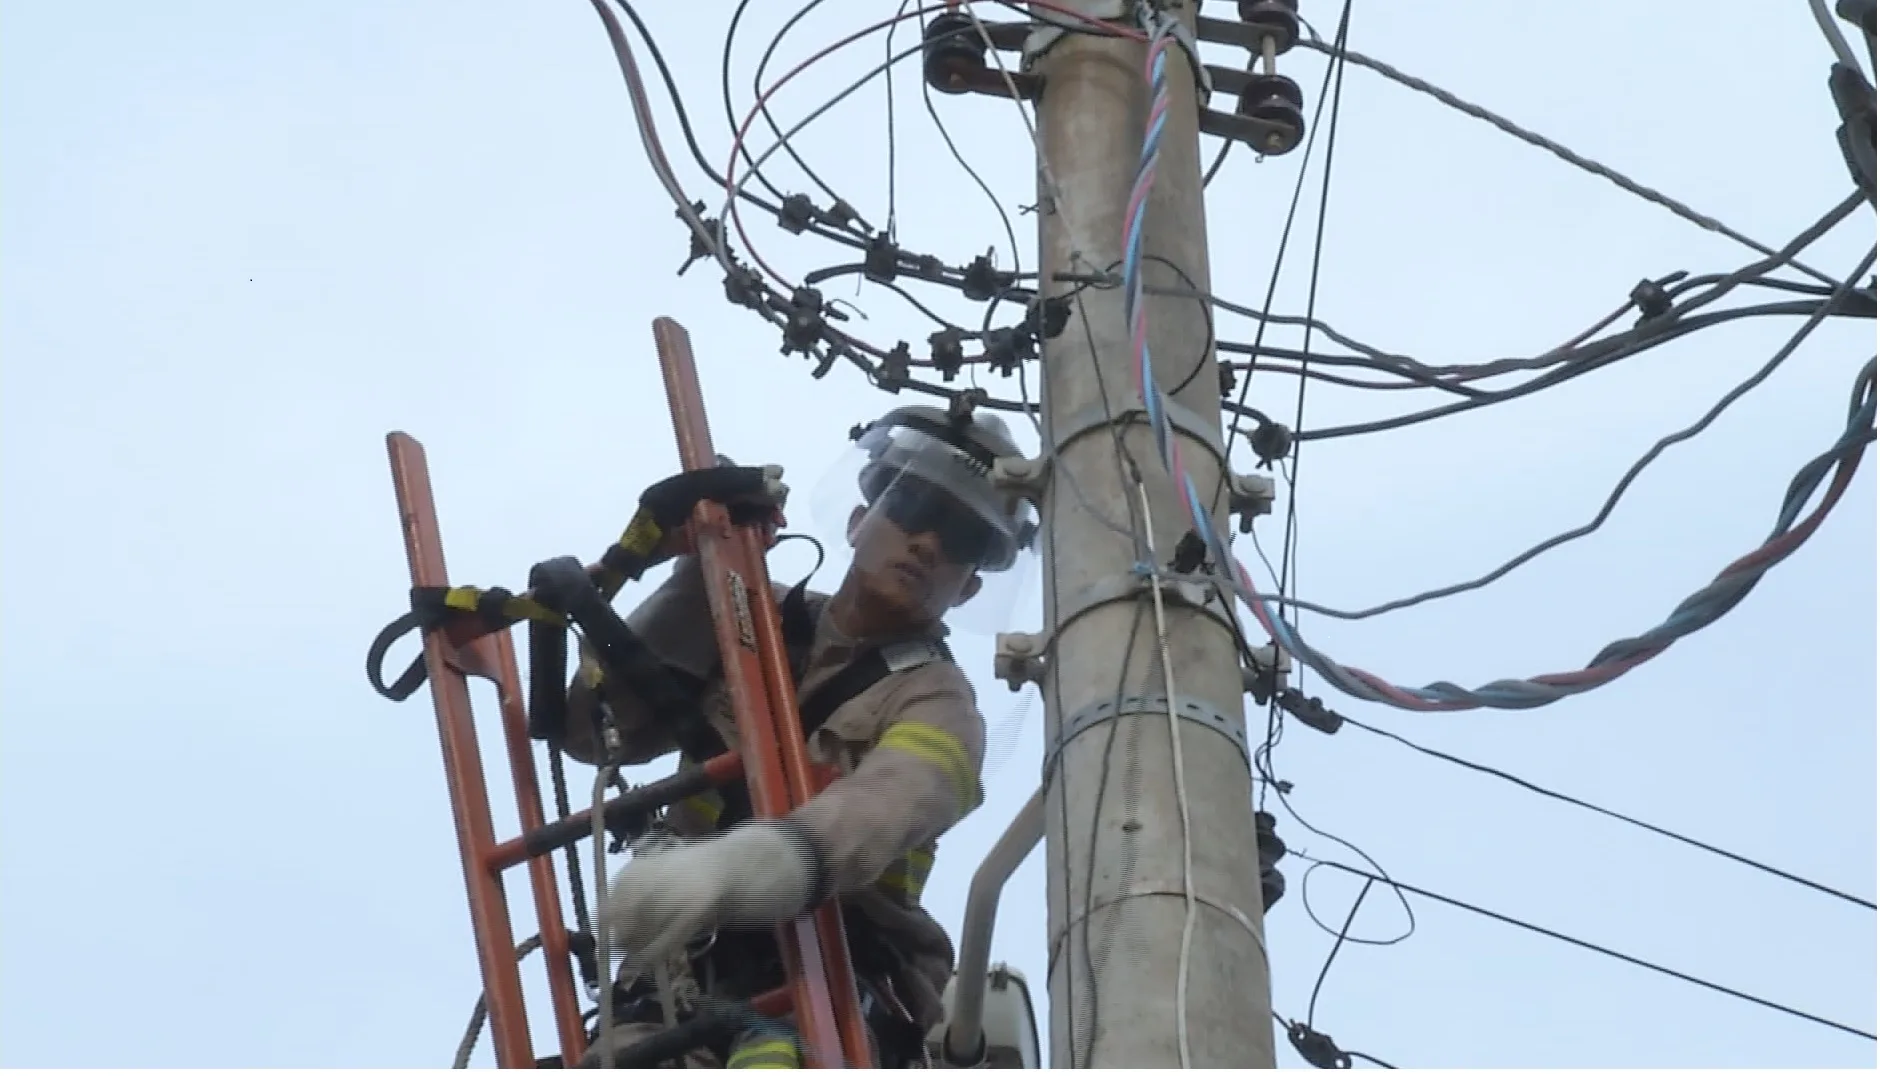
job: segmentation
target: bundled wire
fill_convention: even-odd
[[[1188,471],[1153,370],[1143,298],[1143,226],[1148,193],[1152,189],[1168,108],[1167,53],[1173,42],[1174,21],[1163,13],[1150,32],[1144,72],[1151,98],[1137,173],[1125,212],[1123,232],[1125,310],[1135,362],[1135,379],[1160,456],[1214,562],[1222,571],[1230,571],[1233,587],[1279,646],[1350,695],[1412,711],[1534,708],[1602,686],[1664,651],[1676,640],[1714,622],[1741,601],[1769,569],[1789,555],[1812,534],[1845,491],[1874,433],[1873,362],[1863,369],[1848,427],[1832,448],[1805,466],[1790,488],[1776,526],[1763,546],[1725,568],[1710,584],[1680,604],[1666,621],[1642,635],[1608,644],[1583,670],[1498,681],[1471,690],[1446,681],[1415,688],[1395,685],[1374,674],[1338,663],[1309,646],[1278,614],[1270,596],[1258,593],[1244,566],[1230,552]],[[1791,351],[1874,264],[1871,250],[1785,348]],[[1800,511],[1832,467],[1836,474],[1820,507],[1798,525]]]

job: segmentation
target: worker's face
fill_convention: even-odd
[[[970,541],[962,542],[962,532],[946,523],[948,514],[919,510],[910,491],[903,487],[886,490],[874,510],[859,506],[851,513],[848,537],[854,552],[853,570],[872,597],[916,623],[930,623],[977,594],[982,582],[977,572],[978,561]]]

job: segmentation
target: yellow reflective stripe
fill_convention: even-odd
[[[502,615],[515,620],[534,620],[557,624],[565,623],[565,619],[562,615],[530,599],[512,596],[502,604]],[[442,603],[445,608],[468,613],[479,613],[480,602],[487,592],[480,588],[469,586],[460,586],[447,589],[444,593]]]
[[[800,1056],[795,1043],[792,1039],[759,1039],[739,1048],[732,1053],[726,1065],[727,1069],[795,1069],[800,1067]]]
[[[705,792],[680,800],[677,805],[690,811],[709,827],[715,826],[723,810],[722,798],[715,792]]]
[[[915,849],[892,863],[877,880],[877,884],[894,891],[906,894],[912,900],[918,903],[934,864],[934,853],[927,849]]]
[[[657,547],[663,536],[662,531],[649,513],[642,511],[634,516],[616,544],[625,551],[633,556],[643,558],[647,556]]]
[[[583,684],[591,690],[598,690],[601,686],[604,679],[604,670],[591,654],[585,653],[585,647],[578,670],[578,675]]]
[[[889,728],[878,743],[879,748],[898,750],[939,767],[954,785],[962,814],[968,813],[977,807],[983,797],[977,774],[971,765],[965,747],[957,737],[935,726],[919,722],[899,722]]]

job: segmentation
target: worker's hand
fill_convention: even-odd
[[[761,523],[767,549],[774,541],[777,530],[785,524],[782,512],[789,490],[781,480],[782,468],[774,465],[755,467],[738,466],[719,456],[719,466],[682,472],[654,484],[641,495],[640,508],[621,543],[651,564],[697,551],[689,522],[695,507],[705,500],[725,505],[734,524]]]
[[[721,836],[650,855],[637,855],[613,877],[602,914],[612,948],[642,970],[673,954],[696,937],[718,927],[757,929],[788,921],[806,910],[817,884],[815,851],[787,823],[753,822],[738,826]]]

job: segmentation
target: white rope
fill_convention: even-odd
[[[1146,487],[1138,476],[1136,483],[1144,519],[1144,538],[1151,569],[1150,581],[1165,689],[1176,795],[1181,823],[1182,859],[1182,890],[1185,902],[1184,918],[1178,959],[1176,1004],[1178,1054],[1181,1069],[1191,1068],[1187,1013],[1187,993],[1190,960],[1197,905],[1193,884],[1193,864],[1190,814],[1185,782],[1184,755],[1176,706],[1177,694],[1170,656],[1162,586],[1153,536],[1153,521]]]
[[[604,815],[605,795],[611,778],[618,769],[612,763],[597,767],[592,796],[591,817],[593,829],[594,883],[595,900],[593,913],[598,965],[600,969],[599,1033],[596,1043],[599,1051],[598,1068],[613,1068],[612,1037],[614,1010],[614,966],[607,905],[607,832]]]

